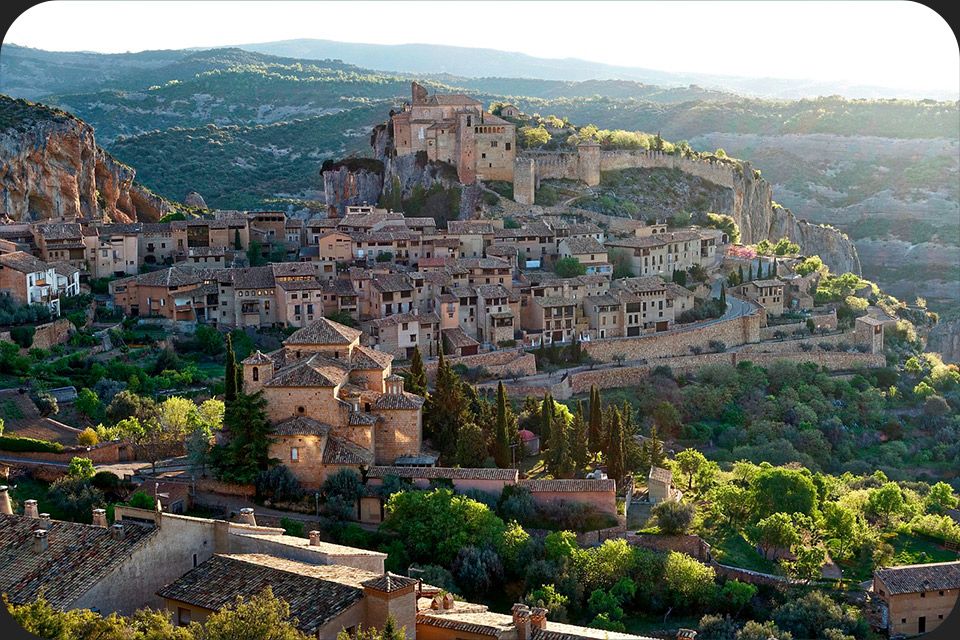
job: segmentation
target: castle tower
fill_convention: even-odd
[[[477,114],[460,112],[458,116],[457,162],[458,178],[461,183],[469,185],[476,181],[476,139],[474,129],[480,125]]]
[[[526,205],[530,205],[534,204],[535,196],[535,176],[536,168],[535,161],[530,158],[518,157],[514,163],[514,180],[513,184],[514,200],[518,203]]]
[[[600,182],[600,145],[595,142],[591,141],[579,144],[577,148],[578,156],[578,178],[588,186],[597,186]]]

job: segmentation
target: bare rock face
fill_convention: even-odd
[[[861,274],[861,266],[856,247],[848,237],[836,228],[800,220],[788,209],[773,205],[771,184],[755,175],[751,163],[743,162],[743,172],[733,180],[733,201],[729,212],[740,227],[743,242],[752,244],[764,239],[775,241],[782,237],[789,237],[791,241],[798,243],[805,255],[819,255],[825,264],[835,273],[851,272]]]
[[[356,165],[345,162],[323,168],[322,173],[325,200],[329,216],[343,217],[347,205],[376,204],[380,197],[383,186],[382,164],[378,172],[376,166]]]
[[[169,211],[169,204],[134,183],[135,171],[116,160],[96,144],[92,127],[69,114],[24,101],[0,96],[0,205],[10,219],[24,222],[47,219],[84,217],[113,222],[154,221]]]
[[[197,191],[192,191],[187,194],[184,200],[184,204],[202,209],[208,209],[204,199]]]
[[[960,319],[955,319],[940,322],[932,328],[927,336],[927,350],[940,353],[944,361],[948,363],[960,363]]]

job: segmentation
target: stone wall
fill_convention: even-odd
[[[760,318],[759,314],[754,314],[726,320],[717,320],[687,328],[680,328],[645,336],[606,339],[587,343],[584,349],[588,355],[602,362],[612,362],[615,354],[624,354],[627,360],[650,359],[684,355],[688,353],[690,346],[699,345],[705,350],[709,349],[708,343],[712,340],[722,341],[728,348],[749,343],[759,342]]]
[[[513,186],[514,200],[518,203],[525,205],[530,205],[534,204],[535,196],[536,172],[535,163],[533,159],[529,158],[517,158],[514,167],[514,177]]]
[[[608,539],[622,538],[626,535],[626,524],[619,524],[616,526],[603,529],[584,532],[576,535],[577,544],[582,547],[598,546]]]
[[[536,359],[534,355],[521,350],[507,349],[469,356],[455,357],[444,357],[451,366],[462,364],[470,368],[483,367],[492,375],[496,377],[504,377],[514,372],[522,376],[536,375]],[[433,359],[424,363],[428,378],[432,381],[436,375],[438,360]]]
[[[242,485],[223,482],[210,477],[198,479],[195,484],[195,488],[197,492],[212,493],[220,495],[229,496],[252,497],[255,493],[255,488],[251,485]]]
[[[756,585],[774,586],[778,586],[786,584],[796,584],[799,582],[782,576],[773,575],[716,563],[711,563],[717,575],[729,579],[735,579],[739,581]]]
[[[35,348],[48,349],[56,345],[68,342],[75,329],[71,321],[65,318],[61,318],[53,322],[37,326],[32,343],[31,348]]]
[[[755,344],[744,345],[737,350],[742,354],[751,353],[789,353],[802,352],[800,345],[805,344],[813,345],[816,351],[820,343],[835,344],[845,343],[851,345],[858,343],[855,332],[842,332],[823,335],[814,335],[801,338],[771,339]]]
[[[709,561],[711,557],[710,545],[696,534],[685,535],[672,535],[635,534],[626,534],[625,538],[629,544],[660,552],[673,551],[684,553],[703,562]]]
[[[0,451],[5,458],[22,458],[26,460],[38,460],[68,464],[73,457],[81,457],[90,459],[95,464],[115,464],[121,461],[120,451],[125,445],[115,442],[109,442],[90,447],[67,447],[60,453],[45,452]]]

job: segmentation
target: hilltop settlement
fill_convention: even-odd
[[[916,329],[936,320],[921,304],[900,303],[855,273],[836,273],[794,237],[747,238],[736,214],[612,216],[585,204],[624,172],[671,170],[727,188],[755,174],[721,153],[705,158],[652,136],[649,149],[624,151],[580,131],[558,149],[530,151],[529,139],[569,127],[460,94],[433,94],[414,81],[409,99],[370,134],[374,160],[351,158],[324,165],[325,205],[315,212],[207,210],[199,197],[156,220],[115,221],[101,209],[0,223],[0,557],[0,589],[18,622],[39,632],[42,616],[59,616],[64,625],[122,624],[166,638],[275,637],[547,640],[657,638],[688,640],[844,639],[923,634],[941,624],[960,596],[957,417],[960,371],[924,351]],[[793,223],[811,238],[834,233]]]

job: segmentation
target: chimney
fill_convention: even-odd
[[[320,531],[314,530],[309,532],[309,546],[320,546]]]
[[[513,621],[517,636],[517,640],[529,640],[531,633],[531,623],[530,616],[531,612],[528,606],[520,603],[517,603],[512,606],[511,610]]]
[[[93,513],[92,524],[99,527],[106,528],[107,526],[107,521],[106,510],[101,508],[93,509]]]
[[[37,518],[39,517],[38,512],[37,501],[33,499],[29,499],[24,501],[24,514],[26,517]]]
[[[548,609],[538,607],[533,607],[530,612],[530,621],[531,629],[535,629],[546,630]]]
[[[13,513],[12,506],[9,495],[9,487],[6,485],[0,485],[0,514],[12,515]]]
[[[240,511],[240,522],[246,524],[256,526],[256,521],[253,508],[241,508]]]
[[[684,628],[680,628],[677,633],[677,640],[694,640],[698,632],[695,630]]]
[[[110,529],[110,537],[115,540],[123,540],[125,536],[124,525],[121,523],[114,523]]]
[[[47,531],[44,529],[38,529],[33,532],[33,552],[39,554],[45,552],[48,548]]]
[[[49,513],[40,513],[39,516],[40,522],[39,526],[43,529],[49,531],[51,527],[51,519]]]

